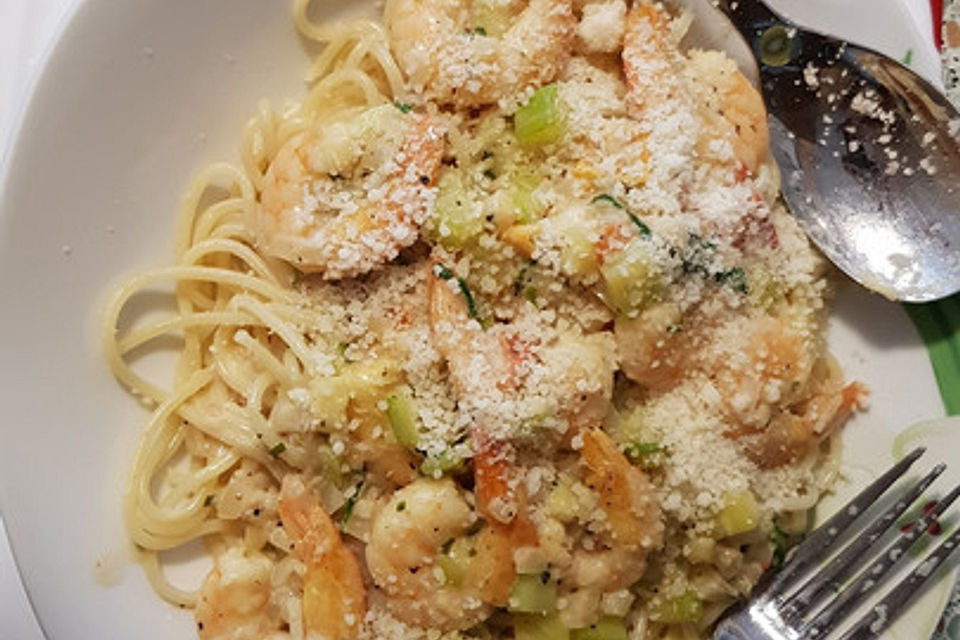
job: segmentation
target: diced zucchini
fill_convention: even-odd
[[[450,449],[446,449],[438,454],[427,456],[420,467],[420,472],[424,475],[430,477],[438,477],[444,474],[461,468],[464,462],[462,457],[454,451]]]
[[[665,600],[651,612],[651,617],[658,622],[670,624],[693,623],[699,621],[702,615],[702,604],[698,595],[692,590],[688,590],[683,595]]]
[[[514,640],[570,640],[570,632],[562,623],[557,615],[518,614],[513,616]]]
[[[608,616],[603,618],[595,624],[585,628],[572,630],[570,633],[570,640],[628,640],[626,627],[622,619]]]
[[[748,274],[747,278],[749,293],[749,299],[751,306],[761,309],[768,309],[784,297],[783,285],[774,275],[767,270],[763,269],[758,269]]]
[[[461,248],[483,232],[483,210],[469,192],[467,181],[461,172],[456,170],[449,170],[444,172],[439,181],[437,195],[434,206],[434,214],[431,223],[432,230],[438,241],[446,247],[452,249]]]
[[[633,241],[621,252],[610,256],[600,269],[605,282],[605,300],[608,306],[620,314],[629,315],[636,314],[660,299],[662,286],[659,270],[655,266],[649,254],[640,243]]]
[[[508,610],[517,613],[536,613],[545,615],[554,611],[556,604],[556,583],[549,578],[549,574],[541,574],[539,575],[518,575],[512,585],[508,601]]]
[[[416,448],[419,442],[420,435],[419,430],[419,422],[412,398],[402,393],[393,395],[387,398],[387,405],[386,414],[398,443],[404,447],[412,450]]]
[[[540,175],[528,170],[522,170],[512,177],[510,191],[510,199],[515,211],[515,219],[517,223],[525,224],[539,220],[545,209],[544,204],[538,200],[534,194],[541,181]]]
[[[724,497],[724,506],[718,515],[718,523],[721,535],[725,537],[741,534],[755,529],[759,524],[760,518],[759,507],[753,494],[748,490],[729,492]]]
[[[576,518],[579,513],[580,507],[578,499],[567,483],[559,483],[551,492],[547,498],[546,506],[549,514],[555,518],[563,522],[568,522]]]
[[[471,32],[475,35],[485,35],[498,38],[506,32],[510,25],[510,16],[507,10],[508,4],[491,0],[474,0],[470,5],[470,16],[469,23]]]
[[[566,274],[574,276],[585,276],[595,272],[597,267],[597,261],[596,248],[590,239],[588,230],[578,225],[570,225],[564,229],[563,240],[564,244],[561,250],[561,270]]]
[[[439,566],[443,572],[446,585],[457,587],[461,586],[469,568],[470,562],[474,552],[470,538],[458,538],[442,551],[437,560]]]
[[[540,146],[556,142],[563,136],[565,129],[563,106],[559,98],[558,88],[556,84],[551,84],[538,89],[531,97],[529,101],[519,109],[514,116],[514,128],[517,139],[523,146]]]

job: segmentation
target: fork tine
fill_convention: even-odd
[[[807,625],[803,626],[807,637],[821,637],[833,629],[834,623],[839,621],[855,607],[880,586],[883,580],[906,552],[927,530],[935,522],[945,509],[960,496],[960,485],[936,504],[930,512],[920,519],[895,542],[891,545],[864,571]],[[925,566],[927,561],[920,565]]]
[[[920,586],[926,581],[957,547],[960,542],[960,529],[958,529],[925,558],[923,562],[901,582],[866,615],[842,636],[840,640],[872,640],[878,637],[906,608],[911,599],[918,594]]]
[[[917,447],[862,491],[812,534],[795,548],[780,571],[762,591],[762,595],[778,597],[783,595],[785,586],[788,589],[792,579],[822,559],[823,549],[830,546],[886,489],[902,476],[925,451],[925,447]]]
[[[847,546],[825,567],[812,576],[801,589],[787,599],[783,604],[782,613],[785,620],[795,620],[802,611],[808,610],[809,606],[824,596],[827,589],[832,588],[836,590],[844,573],[853,563],[862,558],[864,552],[880,538],[896,520],[929,486],[947,467],[943,464],[939,464],[919,481],[903,496],[892,505],[852,542]]]

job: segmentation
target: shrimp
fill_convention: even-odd
[[[270,598],[270,582],[272,563],[266,556],[257,552],[245,553],[241,548],[232,547],[216,558],[215,564],[202,583],[195,612],[195,619],[200,640],[260,640],[276,627],[270,623],[267,613],[267,608]]]
[[[664,527],[659,500],[655,488],[645,473],[631,464],[606,433],[596,427],[581,432],[582,442],[581,461],[585,471],[585,484],[596,492],[600,499],[600,506],[606,517],[609,535],[615,548],[644,554],[650,550],[658,548],[663,544]]]
[[[674,103],[683,90],[679,72],[679,62],[673,54],[668,35],[670,16],[662,5],[643,0],[634,4],[627,16],[622,56],[624,72],[628,88],[627,101],[632,114],[642,120],[646,114]]]
[[[769,152],[769,134],[766,109],[762,97],[749,81],[737,68],[735,63],[723,53],[718,51],[692,51],[686,67],[697,97],[699,109],[704,124],[698,145],[702,154],[710,154],[710,144],[717,139],[729,142],[735,159],[754,175],[767,159]]]
[[[450,478],[437,480],[422,478],[396,492],[374,517],[369,543],[366,548],[366,563],[376,585],[385,592],[390,612],[405,623],[421,627],[438,628],[445,631],[466,629],[485,619],[493,611],[470,586],[449,584],[438,562],[443,545],[464,537],[476,520],[475,513]]]
[[[323,508],[317,496],[308,489],[302,477],[290,474],[284,477],[278,502],[278,510],[284,528],[293,542],[293,554],[307,566],[303,581],[302,611],[304,628],[329,640],[348,640],[359,636],[366,611],[366,594],[360,565],[356,557],[344,545],[337,528]]]
[[[792,406],[775,411],[768,423],[762,429],[754,430],[741,428],[728,434],[739,439],[743,443],[746,455],[761,468],[770,469],[793,463],[810,454],[821,441],[832,433],[861,406],[867,394],[865,387],[857,382],[841,385],[842,375],[837,364],[829,357],[816,362],[811,375],[812,387],[803,394],[803,398]]]
[[[537,433],[549,433],[550,429],[562,436],[581,427],[599,424],[608,411],[613,389],[613,375],[616,367],[615,348],[609,335],[600,333],[584,336],[564,333],[535,339],[524,339],[519,325],[498,325],[485,331],[477,322],[469,318],[463,296],[448,285],[453,281],[434,276],[430,283],[430,319],[433,338],[439,352],[447,361],[453,385],[464,409],[472,414],[473,424],[471,438],[475,452],[474,463],[478,507],[488,518],[505,524],[511,522],[520,509],[522,498],[518,489],[521,471],[513,466],[514,450],[511,441],[522,435],[524,423],[539,421],[544,428]]]
[[[560,570],[561,593],[565,604],[560,613],[561,619],[569,628],[582,628],[597,621],[602,595],[625,589],[643,577],[646,570],[648,553],[662,546],[664,538],[664,523],[656,490],[644,472],[630,463],[605,432],[596,427],[580,431],[580,461],[583,472],[583,483],[596,494],[598,510],[603,516],[597,520],[606,527],[600,531],[601,544],[591,545],[588,550],[576,548]]]
[[[537,87],[550,82],[562,68],[572,48],[576,20],[569,0],[387,0],[384,15],[392,48],[402,69],[415,89],[440,102],[463,107],[475,107],[494,103],[502,98],[515,96],[528,87]]]
[[[689,356],[685,343],[689,341],[689,333],[675,330],[682,324],[682,313],[680,307],[673,303],[660,303],[645,310],[635,318],[624,317],[616,319],[614,331],[623,372],[632,380],[648,388],[658,391],[665,391],[677,384],[681,378]]]
[[[685,60],[670,42],[670,16],[662,5],[643,0],[628,13],[622,58],[628,87],[627,99],[633,115],[642,120],[680,103],[690,103],[701,118],[696,149],[702,157],[717,156],[712,144],[718,139],[729,143],[735,159],[753,174],[767,160],[769,139],[765,106],[761,96],[731,60],[721,52],[693,51]]]
[[[254,212],[254,228],[259,248],[265,253],[291,262],[300,272],[319,273],[329,280],[352,277],[366,273],[396,257],[401,249],[414,243],[432,205],[443,149],[443,131],[431,118],[411,113],[405,114],[388,103],[364,111],[344,122],[327,123],[295,136],[282,147],[266,171],[260,205]]]

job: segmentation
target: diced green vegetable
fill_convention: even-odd
[[[562,623],[557,615],[518,614],[513,616],[514,640],[570,640],[570,632]]]
[[[759,507],[753,494],[748,490],[729,492],[724,497],[724,506],[718,515],[718,523],[721,535],[725,537],[737,535],[755,529],[759,523]]]
[[[504,3],[491,0],[475,0],[470,3],[469,24],[475,26],[467,31],[475,35],[498,37],[502,36],[510,26],[509,14]]]
[[[457,587],[461,586],[469,568],[470,561],[474,553],[471,541],[467,538],[458,538],[445,545],[437,561],[444,575],[446,585]]]
[[[394,106],[400,111],[405,114],[410,112],[412,109],[411,105],[400,101],[394,101]]]
[[[555,487],[547,497],[546,506],[549,514],[562,522],[567,522],[573,520],[579,514],[580,508],[579,502],[575,494],[567,483],[563,482]]]
[[[518,575],[512,585],[508,601],[508,610],[517,613],[537,613],[545,615],[554,611],[556,604],[556,583],[551,580],[548,573],[537,575]]]
[[[626,627],[622,619],[608,616],[603,618],[595,624],[585,628],[570,631],[570,640],[628,640]]]
[[[534,192],[541,182],[541,178],[530,170],[517,172],[512,178],[512,184],[510,190],[510,198],[516,212],[516,223],[527,224],[539,220],[545,209],[545,205],[535,197]]]
[[[749,302],[753,307],[761,309],[767,309],[774,305],[776,302],[784,297],[783,286],[779,279],[766,270],[752,270],[747,279],[749,294]]]
[[[578,226],[572,225],[564,228],[563,240],[564,244],[561,250],[561,269],[565,274],[581,276],[596,272],[597,260],[596,248],[590,238],[590,233],[588,229]]]
[[[531,97],[529,101],[519,109],[514,116],[514,128],[517,139],[522,145],[533,146],[540,146],[556,142],[562,137],[565,131],[565,125],[563,107],[559,97],[557,84],[551,84],[538,89]]]
[[[452,249],[461,248],[483,232],[483,215],[482,208],[470,196],[466,179],[459,170],[449,170],[444,172],[439,181],[431,227],[438,241],[446,247]]]
[[[438,477],[446,473],[462,468],[464,463],[463,458],[451,449],[446,449],[438,454],[427,456],[422,463],[420,467],[420,471],[424,476],[431,477]]]
[[[688,590],[683,595],[665,600],[651,612],[651,617],[656,621],[670,624],[691,623],[698,622],[703,613],[701,600],[694,590]]]
[[[418,445],[420,436],[419,429],[419,422],[412,398],[405,394],[396,394],[387,398],[387,405],[386,414],[398,443],[408,449],[414,450]]]
[[[270,447],[268,451],[271,456],[275,457],[279,456],[286,451],[286,446],[283,442],[279,442],[274,445]]]
[[[640,311],[660,299],[662,287],[660,273],[640,242],[633,241],[623,251],[609,257],[600,269],[606,285],[605,298],[606,304],[619,313],[629,315]]]

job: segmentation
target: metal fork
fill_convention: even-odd
[[[840,635],[835,635],[852,612],[877,590],[910,549],[925,533],[939,529],[938,518],[960,495],[960,485],[935,503],[913,524],[905,528],[899,538],[885,546],[877,541],[947,467],[941,463],[912,486],[845,547],[839,540],[842,534],[902,476],[925,451],[922,447],[913,451],[870,485],[789,553],[781,570],[765,579],[745,606],[719,623],[713,640],[786,640],[838,638],[842,640],[866,640],[877,638],[907,607],[920,588],[960,543],[960,528],[946,539],[864,616]],[[836,553],[823,569],[813,570],[825,559]],[[859,570],[872,558],[864,570]]]

